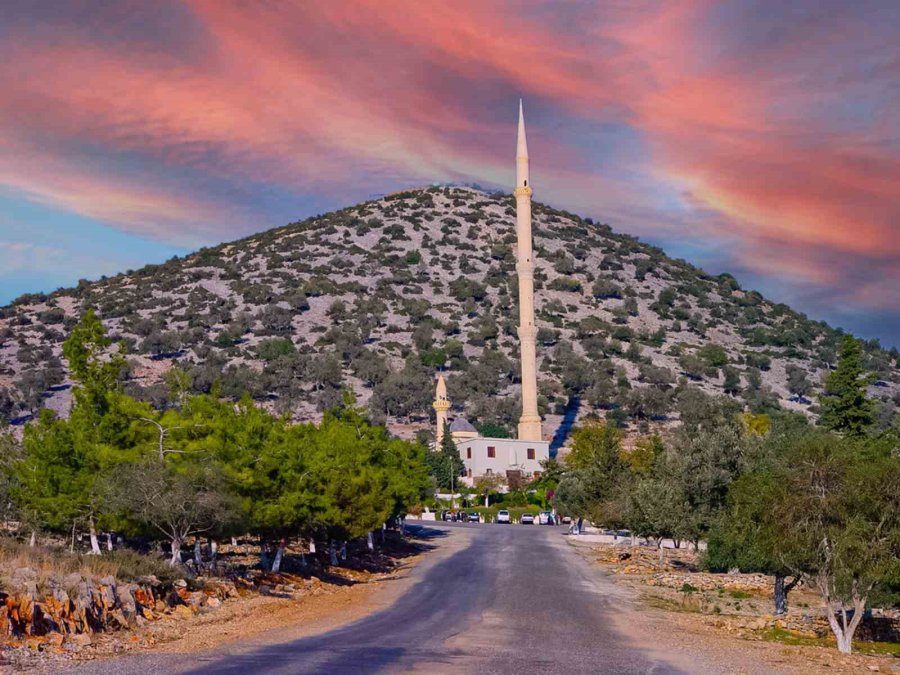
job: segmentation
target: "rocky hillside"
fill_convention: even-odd
[[[237,398],[244,392],[302,420],[338,403],[342,389],[351,388],[376,417],[405,435],[428,424],[435,371],[444,368],[455,410],[482,425],[514,429],[518,408],[514,204],[512,197],[465,188],[435,187],[391,195],[157,265],[50,294],[24,296],[0,311],[0,415],[20,423],[44,406],[65,411],[69,398],[66,368],[61,359],[61,341],[84,309],[94,307],[114,338],[125,341],[131,356],[127,391],[163,406],[182,386]],[[541,403],[549,432],[593,410],[633,429],[674,422],[697,397],[696,390],[727,395],[753,412],[782,407],[815,416],[815,397],[824,373],[834,365],[840,332],[739,286],[730,274],[715,277],[599,223],[535,203],[534,218]],[[897,354],[866,344],[867,365],[876,375],[869,394],[878,399],[880,425],[892,424],[900,394]]]

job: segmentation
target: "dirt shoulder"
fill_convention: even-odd
[[[461,531],[443,539],[412,537],[422,548],[421,552],[407,558],[392,572],[372,575],[351,585],[334,585],[325,590],[294,600],[259,596],[221,607],[219,611],[193,619],[188,626],[167,626],[169,639],[161,640],[154,648],[156,652],[173,654],[212,651],[227,644],[230,649],[252,649],[269,644],[284,642],[326,632],[361,619],[391,605],[412,587],[426,571],[469,543],[467,533]]]
[[[880,672],[900,673],[900,660],[889,655],[841,654],[828,641],[814,638],[794,628],[810,610],[816,598],[810,593],[797,592],[790,597],[795,606],[792,617],[778,625],[779,620],[767,614],[771,609],[771,591],[767,583],[763,589],[754,575],[711,575],[689,571],[689,562],[677,560],[664,571],[651,568],[630,548],[579,542],[575,537],[566,539],[582,559],[588,573],[600,591],[613,596],[619,609],[614,615],[617,630],[629,641],[675,667],[691,673],[782,673],[799,674],[827,672],[840,673]],[[631,558],[618,560],[621,553],[632,553]],[[712,589],[710,577],[720,577]],[[683,592],[685,582],[694,589]]]
[[[409,546],[390,571],[372,572],[343,568],[331,568],[327,575],[302,578],[292,574],[279,577],[282,583],[259,592],[245,592],[198,611],[180,606],[138,629],[93,635],[78,650],[31,648],[27,643],[16,649],[6,651],[0,669],[35,672],[122,673],[181,672],[209,659],[326,632],[358,620],[389,606],[414,585],[425,571],[468,543],[466,533],[447,537],[434,537],[426,530],[411,528]]]

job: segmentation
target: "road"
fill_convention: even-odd
[[[567,545],[563,529],[549,526],[438,524],[419,530],[427,536],[464,539],[448,557],[421,570],[421,577],[393,605],[354,623],[326,633],[288,642],[246,649],[237,648],[205,657],[168,655],[160,662],[149,655],[139,662],[128,660],[108,662],[109,672],[274,673],[366,673],[386,672],[527,674],[532,673],[673,673],[681,671],[653,657],[649,649],[631,642],[613,627],[617,600],[614,584],[596,577],[596,571]]]

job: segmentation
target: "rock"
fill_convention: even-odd
[[[188,584],[187,583],[184,579],[179,579],[172,583],[175,588],[187,588]]]
[[[218,598],[214,597],[209,597],[206,601],[206,606],[212,608],[218,608],[222,603]]]
[[[90,634],[86,633],[77,633],[79,634],[68,635],[66,642],[76,647],[81,648],[92,645],[92,638]]]
[[[62,581],[62,586],[67,590],[71,591],[76,589],[82,583],[83,579],[80,573],[72,573],[65,576]]]
[[[45,640],[47,645],[59,648],[61,647],[65,639],[63,634],[59,633],[51,633],[46,636]]]
[[[31,580],[37,580],[37,572],[33,569],[29,567],[21,567],[15,569],[12,575],[12,579]]]
[[[185,620],[193,617],[194,611],[189,607],[185,605],[178,605],[173,608],[172,613],[173,616],[179,619]]]

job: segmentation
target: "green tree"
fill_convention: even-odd
[[[449,429],[449,425],[445,422],[440,446],[426,455],[426,463],[429,473],[433,479],[436,487],[441,490],[447,490],[456,489],[459,485],[458,478],[464,474],[465,466],[458,449]]]
[[[110,352],[111,341],[107,336],[103,325],[92,309],[88,309],[80,321],[73,329],[63,345],[63,353],[68,363],[72,378],[80,384],[75,390],[75,400],[94,407],[101,413],[109,404],[109,395],[119,389],[119,381],[126,367],[124,343],[120,343],[117,351]]]
[[[560,479],[555,497],[555,501],[560,511],[573,515],[586,516],[594,523],[617,524],[617,487],[627,468],[622,459],[622,433],[616,426],[594,419],[588,419],[572,433],[572,451],[566,458],[566,470]]]
[[[120,377],[125,367],[124,346],[110,354],[110,342],[101,323],[92,310],[88,310],[63,345],[63,351],[77,385],[73,390],[74,401],[68,420],[59,419],[50,411],[43,411],[36,422],[26,428],[23,439],[24,457],[16,468],[20,503],[33,520],[57,531],[67,532],[79,523],[87,524],[90,532],[92,553],[100,554],[96,530],[97,520],[103,512],[103,494],[98,488],[100,478],[119,463],[135,459],[131,442],[135,423],[121,404],[132,400],[120,393]]]
[[[815,432],[797,435],[787,441],[782,452],[773,454],[771,461],[739,481],[729,503],[735,520],[710,538],[711,554],[725,561],[741,560],[750,566],[778,573],[807,576],[821,595],[839,650],[847,654],[871,593],[877,587],[900,582],[900,459],[892,454],[893,442],[841,437],[831,433]]]
[[[737,568],[744,572],[758,572],[774,576],[774,597],[775,615],[786,614],[789,593],[803,577],[799,569],[803,565],[791,565],[781,557],[779,550],[779,533],[769,510],[780,487],[777,475],[772,471],[758,471],[740,477],[729,490],[728,507],[716,521],[709,536],[704,562],[710,569],[721,571]]]
[[[860,342],[851,336],[845,336],[842,342],[837,367],[825,377],[823,394],[818,398],[822,409],[820,417],[820,424],[830,430],[857,436],[864,434],[874,422],[874,408],[872,402],[867,398],[866,389],[870,379],[862,366],[862,350]]]

